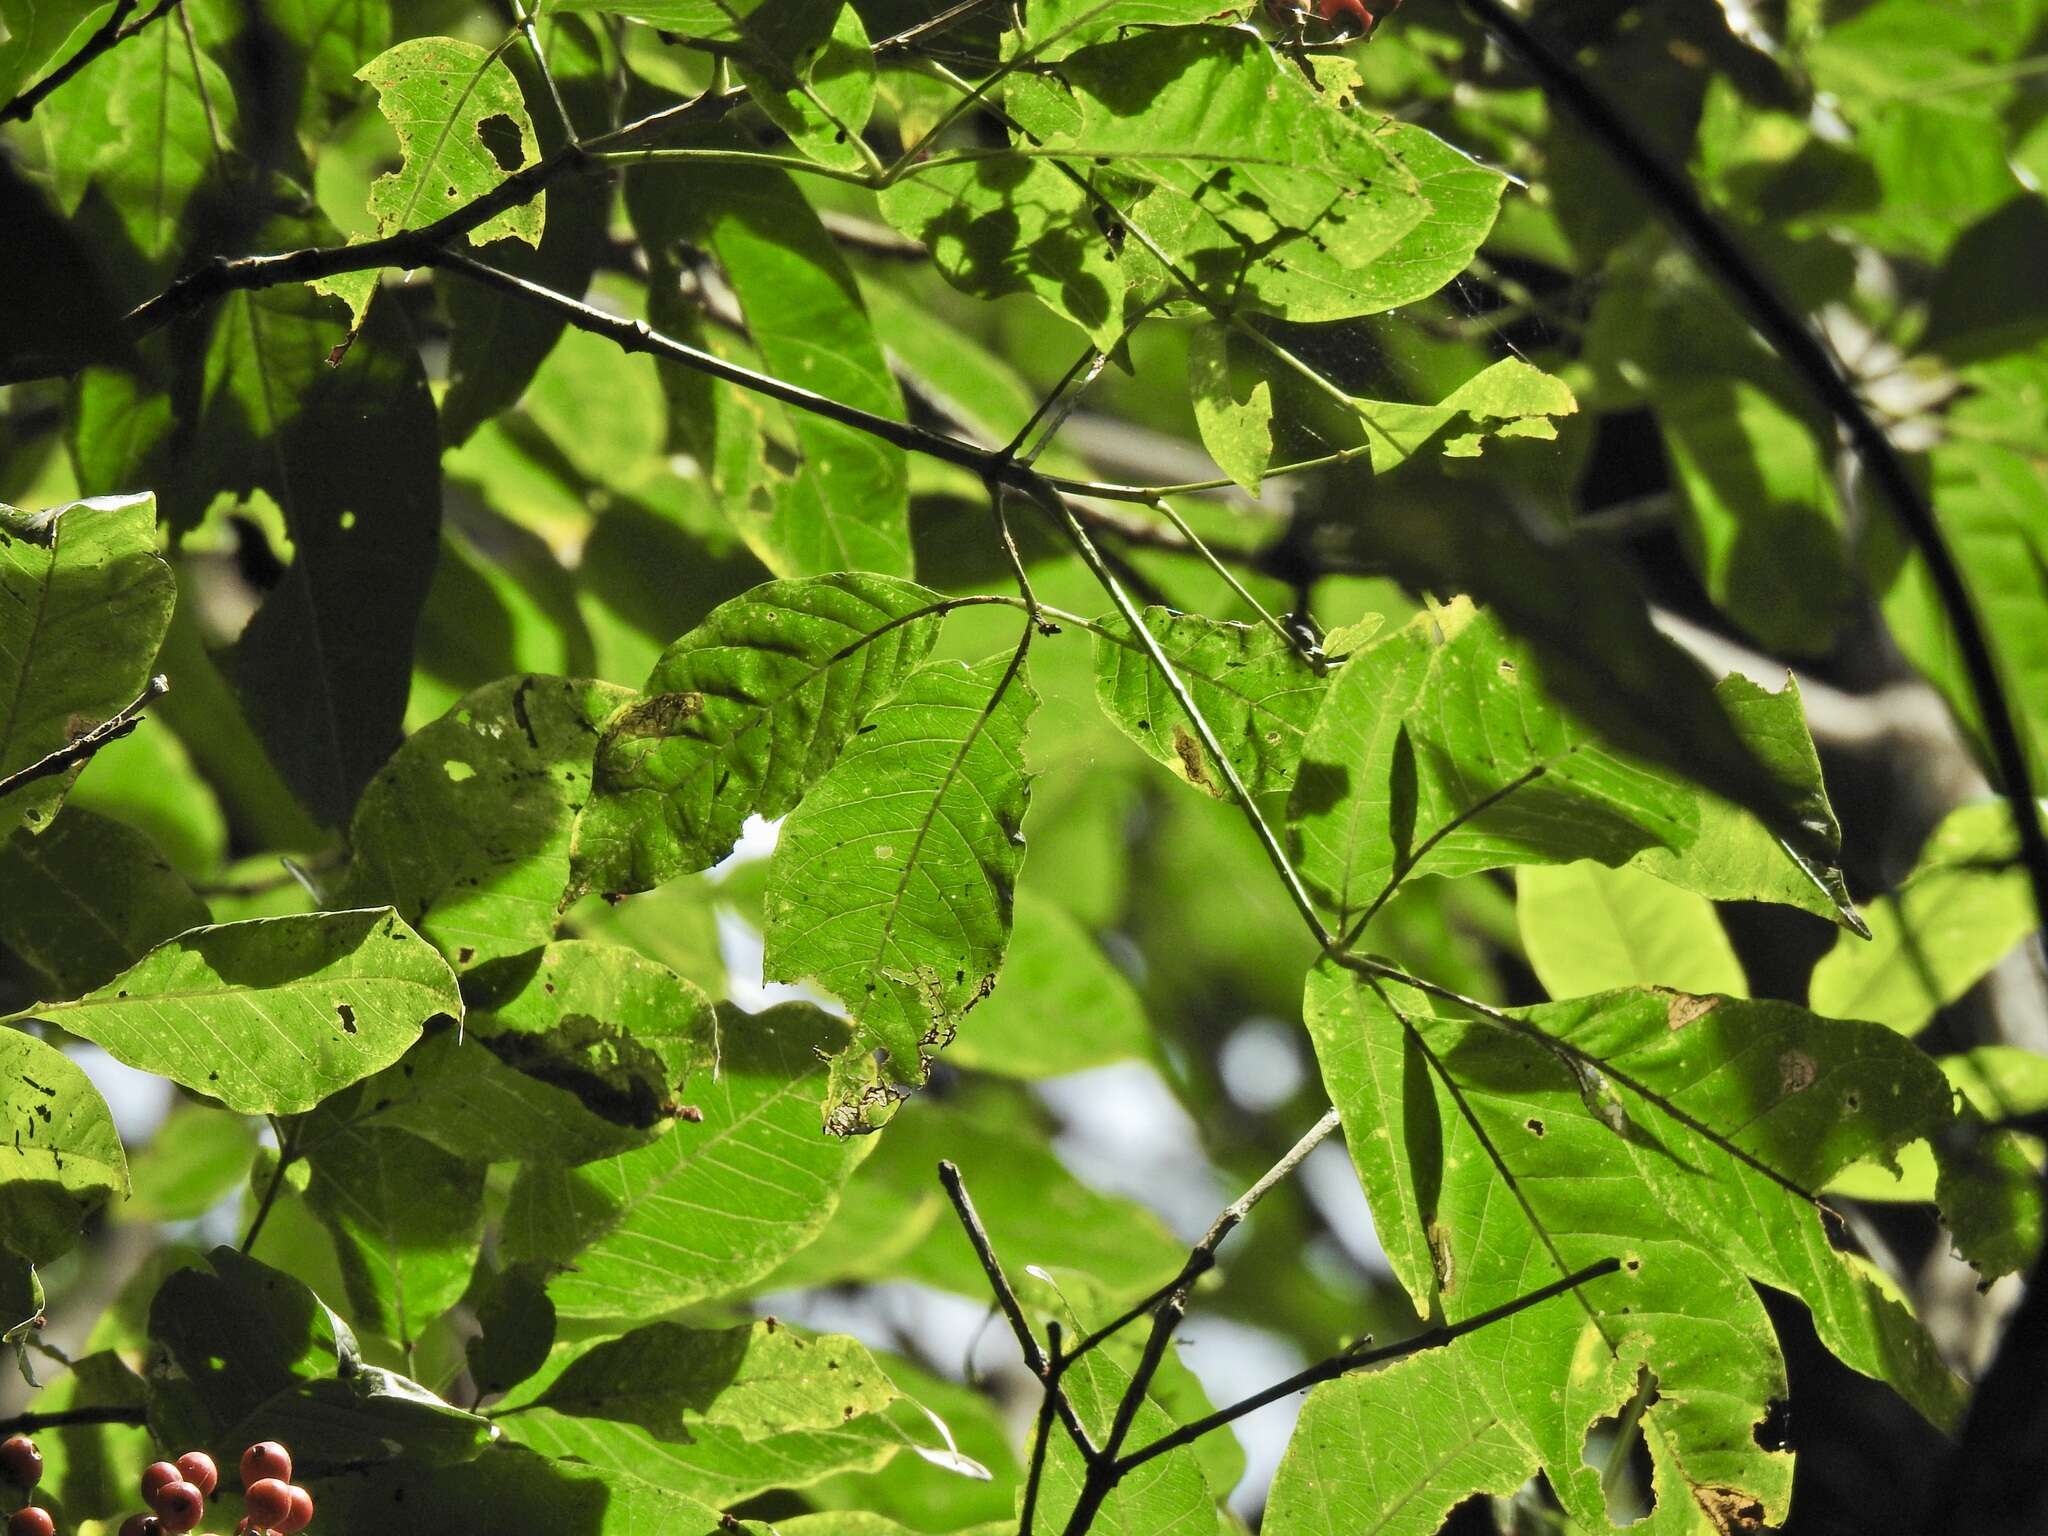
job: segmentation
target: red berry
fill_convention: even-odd
[[[193,1484],[204,1496],[211,1497],[217,1488],[219,1479],[217,1467],[212,1457],[203,1451],[188,1451],[177,1459],[176,1466],[183,1479]]]
[[[161,1523],[156,1516],[149,1514],[135,1514],[125,1520],[119,1530],[119,1536],[160,1536],[162,1528]]]
[[[314,1502],[309,1492],[303,1487],[295,1485],[290,1487],[291,1507],[286,1519],[278,1525],[278,1529],[282,1536],[294,1536],[310,1523],[314,1515]]]
[[[240,1464],[241,1480],[245,1489],[264,1479],[274,1479],[288,1483],[292,1473],[291,1457],[284,1446],[273,1440],[252,1444],[243,1454]]]
[[[161,1461],[150,1464],[144,1471],[141,1478],[141,1492],[144,1502],[155,1510],[158,1496],[164,1488],[182,1479],[182,1474],[177,1466],[170,1462]]]
[[[194,1529],[204,1517],[205,1501],[198,1488],[189,1482],[179,1480],[162,1487],[152,1504],[165,1531],[180,1536]]]
[[[55,1526],[54,1519],[48,1511],[36,1506],[26,1506],[16,1511],[9,1519],[7,1529],[8,1536],[54,1536]]]
[[[248,1516],[254,1526],[264,1529],[280,1527],[292,1512],[291,1486],[277,1478],[266,1478],[249,1485],[246,1490],[246,1508]]]
[[[0,1443],[0,1479],[24,1490],[31,1489],[39,1482],[43,1468],[43,1459],[33,1441],[27,1435],[17,1434]]]

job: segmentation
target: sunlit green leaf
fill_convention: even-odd
[[[1263,1527],[1275,1536],[1335,1536],[1340,1528],[1365,1528],[1391,1536],[1434,1536],[1454,1506],[1474,1492],[1510,1495],[1537,1469],[1537,1458],[1475,1388],[1462,1352],[1455,1344],[1370,1372],[1353,1373],[1311,1389],[1273,1484]]]
[[[1198,709],[1216,733],[1241,781],[1256,795],[1282,792],[1291,786],[1307,734],[1328,685],[1292,644],[1264,626],[1220,622],[1154,607],[1143,613],[1145,623],[1193,694]],[[1231,790],[1161,675],[1120,619],[1105,619],[1095,645],[1096,697],[1111,720],[1146,752],[1195,787],[1217,799],[1229,799]]]
[[[40,1005],[31,1012],[104,1047],[120,1062],[167,1077],[234,1110],[252,1114],[300,1112],[395,1060],[435,1015],[461,1016],[462,1004],[446,963],[388,908],[311,914],[197,928],[161,945],[113,981],[73,1002]]]
[[[790,1004],[756,1015],[720,1008],[715,1062],[689,1074],[677,1091],[684,1108],[674,1128],[650,1146],[574,1169],[528,1167],[519,1177],[505,1221],[504,1246],[509,1259],[559,1268],[548,1289],[565,1316],[635,1317],[724,1294],[766,1273],[813,1238],[831,1215],[842,1186],[869,1146],[819,1136],[817,1109],[825,1087],[825,1055],[844,1045],[845,1027],[808,1005]]]
[[[909,674],[895,698],[877,710],[785,825],[772,860],[766,902],[766,976],[777,981],[814,980],[845,1001],[855,1018],[855,1038],[834,1064],[825,1122],[838,1134],[869,1128],[891,1097],[924,1081],[931,1050],[944,1046],[967,1011],[993,988],[1008,936],[1029,780],[1023,764],[1023,740],[1038,698],[1012,658],[998,656],[971,669],[957,663],[934,663]]]
[[[474,691],[438,720],[410,737],[365,790],[352,823],[353,862],[336,900],[352,905],[393,904],[461,969],[527,950],[551,937],[569,878],[570,833],[590,785],[590,765],[603,721],[631,696],[626,689],[584,680],[529,675],[501,680]]]
[[[1931,836],[1912,873],[1895,893],[1870,904],[1866,914],[1872,937],[1867,942],[1845,932],[1814,968],[1808,998],[1815,1011],[1835,1017],[1875,1020],[1909,1035],[1923,1029],[1941,1007],[1953,1002],[2035,929],[2037,920],[2024,871],[2013,862],[2016,850],[2009,811],[2001,802],[1972,805],[1952,813]]]
[[[1518,927],[1532,968],[1553,998],[1568,998],[1629,986],[1663,986],[1693,994],[1747,995],[1747,980],[1710,902],[1630,866],[1611,869],[1590,861],[1560,866],[1527,866],[1516,871]]]
[[[70,1248],[86,1220],[114,1195],[127,1193],[129,1176],[125,1156],[106,1103],[86,1075],[68,1056],[17,1028],[0,1028],[0,1115],[13,1132],[0,1151],[0,1239],[8,1253],[33,1263],[47,1262]],[[23,1320],[10,1317],[0,1328]]]
[[[683,873],[710,867],[730,851],[748,815],[784,816],[827,769],[862,722],[928,654],[938,632],[938,594],[903,580],[848,574],[767,584],[722,605],[662,654],[638,699],[621,704],[598,744],[592,799],[577,821],[574,854],[578,886],[612,892],[643,890]]]

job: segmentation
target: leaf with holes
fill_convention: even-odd
[[[608,719],[597,752],[592,797],[577,820],[573,853],[577,888],[630,893],[711,865],[729,854],[748,816],[781,817],[823,775],[864,720],[929,653],[940,627],[939,593],[884,575],[843,574],[768,583],[724,603],[662,654],[639,696]]]
[[[1255,796],[1283,792],[1292,784],[1305,738],[1328,685],[1294,647],[1267,627],[1223,622],[1153,606],[1142,614],[1146,625],[1192,693],[1198,710],[1217,734],[1238,777]],[[1115,616],[1102,619],[1095,645],[1095,687],[1098,704],[1115,724],[1152,757],[1213,798],[1230,799],[1231,791],[1219,768],[1196,736],[1193,724],[1127,626]]]
[[[530,675],[498,680],[468,694],[442,717],[409,737],[365,790],[351,825],[353,860],[336,900],[350,906],[393,905],[462,970],[531,949],[551,938],[570,877],[571,830],[587,796],[601,725],[632,696],[622,687],[586,680]]]
[[[41,1017],[96,1043],[128,1066],[156,1073],[244,1114],[295,1114],[397,1060],[433,1016],[461,1017],[462,1003],[447,964],[389,908],[307,914],[196,928],[161,945],[113,981],[75,1001],[38,1006],[17,1017]]]
[[[1439,1304],[1452,1322],[1485,1311],[1601,1257],[1621,1258],[1622,1270],[1470,1337],[1467,1348],[1483,1398],[1540,1457],[1553,1485],[1577,1519],[1602,1515],[1598,1476],[1579,1461],[1582,1429],[1632,1393],[1640,1369],[1653,1374],[1660,1395],[1643,1420],[1661,1495],[1781,1515],[1790,1484],[1788,1458],[1761,1450],[1750,1432],[1784,1390],[1783,1364],[1749,1280],[1791,1291],[1807,1303],[1822,1339],[1846,1364],[1891,1384],[1938,1426],[1954,1422],[1961,1388],[1916,1320],[1858,1256],[1837,1250],[1843,1235],[1810,1194],[1851,1160],[1890,1162],[1905,1143],[1942,1132],[1954,1118],[1949,1087],[1931,1062],[1881,1027],[1820,1019],[1792,1006],[1637,989],[1531,1008],[1474,1013],[1327,961],[1312,975],[1305,1004],[1312,1039],[1390,1261],[1421,1312]]]
[[[0,1248],[32,1264],[52,1261],[72,1246],[86,1220],[113,1196],[128,1192],[127,1162],[107,1104],[81,1068],[64,1053],[18,1029],[0,1028],[0,1121],[8,1130],[0,1146]],[[11,1327],[19,1318],[0,1319],[0,1327]]]
[[[893,701],[880,707],[786,823],[771,862],[766,900],[765,975],[776,981],[814,980],[845,1001],[855,1021],[854,1041],[835,1061],[825,1118],[839,1134],[871,1128],[882,1105],[925,1079],[930,1051],[945,1045],[965,1012],[993,988],[1009,933],[1014,886],[1023,856],[1021,825],[1029,793],[1022,741],[1038,699],[1022,672],[1021,654],[979,664],[936,663],[912,672]]]

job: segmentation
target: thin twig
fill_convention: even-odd
[[[1052,1389],[1044,1390],[1036,1415],[1030,1458],[1020,1511],[1019,1536],[1032,1536],[1035,1511],[1054,1415],[1054,1398]],[[1047,1323],[1049,1362],[1056,1380],[1064,1368],[1061,1327],[1056,1319]]]
[[[105,23],[71,56],[47,75],[0,106],[0,123],[15,121],[26,122],[51,94],[72,79],[96,59],[140,32],[181,4],[183,0],[161,0],[141,17],[129,23],[128,18],[135,8],[136,0],[119,0]]]
[[[1108,1323],[1088,1334],[1067,1356],[1068,1365],[1158,1305],[1175,1290],[1188,1285],[1214,1266],[1216,1249],[1274,1187],[1291,1175],[1315,1148],[1339,1127],[1339,1113],[1332,1107],[1283,1156],[1242,1195],[1219,1213],[1201,1239],[1196,1243],[1178,1275]]]
[[[549,93],[567,146],[579,145],[579,136],[543,48],[533,18],[521,0],[509,0],[517,25],[523,34],[536,68]]]
[[[290,1167],[299,1155],[289,1136],[273,1116],[272,1125],[278,1136],[278,1160],[250,1226],[240,1245],[240,1250],[245,1256],[250,1254],[274,1206]]]
[[[1620,1269],[1620,1259],[1610,1256],[1519,1297],[1458,1322],[1431,1328],[1396,1344],[1375,1349],[1343,1351],[1257,1393],[1192,1422],[1119,1459],[1115,1465],[1119,1476],[1288,1395],[1359,1369],[1438,1348]]]
[[[1029,1369],[1044,1382],[1047,1395],[1053,1399],[1054,1408],[1086,1462],[1092,1466],[1101,1455],[1052,1371],[1050,1361],[1033,1334],[1016,1294],[1007,1277],[957,1167],[948,1160],[937,1165],[940,1179],[990,1283],[992,1293],[1016,1337]]]
[[[36,761],[0,779],[0,798],[30,783],[60,773],[89,758],[111,742],[132,732],[141,721],[145,707],[169,690],[168,678],[160,674],[152,677],[138,696],[114,715]]]
[[[1714,276],[1731,292],[1750,320],[1843,429],[1857,458],[1888,502],[1903,532],[1924,561],[1955,640],[2019,839],[2039,922],[2048,922],[2048,840],[2033,787],[2028,752],[2003,683],[1999,664],[1966,579],[1919,484],[1820,333],[1778,293],[1764,272],[1706,206],[1686,174],[1666,164],[1602,93],[1502,0],[1463,0],[1466,10],[1503,45],[1609,155]]]

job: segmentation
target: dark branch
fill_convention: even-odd
[[[1753,324],[1842,427],[1856,455],[1889,504],[1902,529],[1925,563],[1956,641],[2002,789],[2012,811],[2039,921],[2048,921],[2048,840],[2032,785],[2028,753],[2001,678],[1998,662],[1965,578],[1926,499],[1900,454],[1860,396],[1851,378],[1815,329],[1777,292],[1767,277],[1705,205],[1686,176],[1663,162],[1640,132],[1564,57],[1547,45],[1503,0],[1463,0],[1465,7],[1617,163],[1660,214],[1734,296]]]
[[[109,743],[132,732],[142,719],[142,713],[148,704],[168,691],[168,679],[160,674],[151,678],[138,697],[114,715],[36,761],[0,779],[0,798],[32,782],[64,772],[89,758]]]
[[[1610,1256],[1536,1290],[1454,1324],[1437,1326],[1396,1344],[1376,1349],[1349,1348],[1253,1395],[1188,1424],[1119,1459],[1114,1466],[1119,1476],[1286,1396],[1359,1369],[1437,1348],[1620,1269],[1620,1261]]]
[[[180,4],[183,0],[161,0],[144,15],[130,22],[137,0],[118,0],[106,22],[71,56],[47,75],[0,107],[0,123],[29,120],[45,99],[82,71],[96,59],[145,29]]]
[[[50,1429],[102,1425],[140,1426],[147,1422],[145,1410],[138,1406],[98,1406],[23,1413],[0,1420],[0,1437],[18,1433],[31,1434]]]

